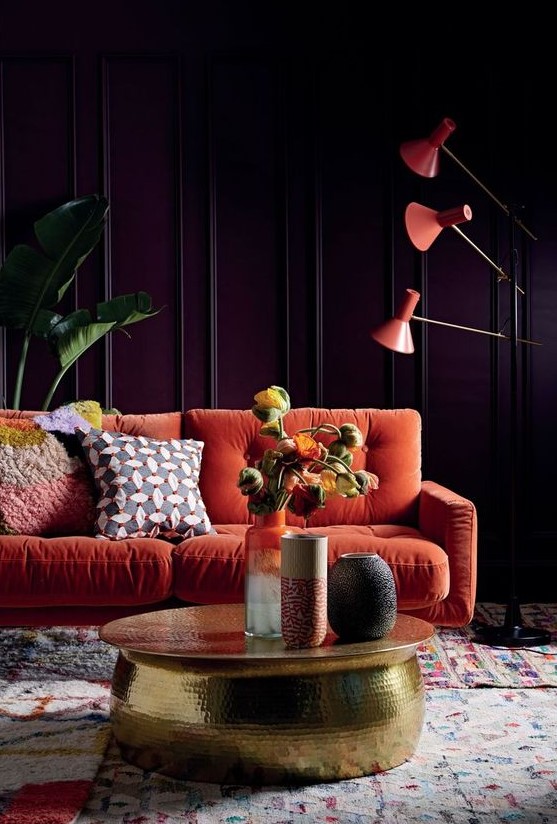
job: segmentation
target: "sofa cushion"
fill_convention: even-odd
[[[111,431],[132,435],[141,435],[147,437],[162,439],[183,438],[183,414],[178,411],[140,414],[103,413],[101,417],[101,425],[90,419],[91,424],[97,428],[101,428]],[[0,418],[18,419],[23,418],[32,418],[43,413],[38,411],[22,410],[0,409]],[[74,402],[78,410],[80,402]]]
[[[99,494],[94,530],[96,537],[117,540],[128,537],[189,537],[211,533],[212,527],[198,485],[203,442],[190,439],[183,440],[173,439],[166,441],[91,428],[88,432],[77,432],[93,475]]]
[[[180,411],[140,414],[102,414],[102,426],[96,427],[129,435],[141,436],[163,440],[178,439],[183,438],[183,417]]]
[[[340,426],[344,423],[352,423],[358,426],[363,436],[363,447],[355,452],[351,469],[356,470],[364,469],[378,475],[379,487],[370,494],[349,499],[340,497],[326,501],[325,508],[316,510],[309,520],[309,527],[342,524],[368,525],[390,523],[416,525],[421,479],[421,417],[414,409],[332,409],[307,407],[290,410],[284,417],[285,432],[290,433],[326,422]],[[184,435],[205,441],[200,480],[200,489],[213,523],[247,523],[253,520],[247,506],[247,500],[236,486],[240,469],[261,459],[265,450],[273,445],[273,439],[260,436],[261,423],[250,410],[192,409],[184,413]],[[287,524],[303,526],[303,520],[287,511]],[[319,433],[315,438],[328,444],[335,436]]]
[[[76,605],[87,606],[151,604],[166,600],[172,593],[172,578],[171,543],[155,539],[135,539],[116,542],[100,542],[92,536],[69,536],[54,538],[2,535],[2,550],[0,584],[0,602],[3,607],[51,607]]]
[[[389,564],[394,576],[397,592],[398,609],[403,610],[420,609],[439,603],[448,596],[450,580],[448,557],[441,547],[426,538],[415,528],[389,525],[364,526],[354,525],[337,525],[329,527],[312,528],[312,532],[328,535],[328,563],[330,568],[339,555],[350,552],[376,552]],[[222,525],[215,525],[217,534],[202,536],[193,541],[185,541],[175,547],[172,555],[174,568],[174,594],[182,600],[195,603],[241,603],[244,599],[244,539],[247,525],[230,524]],[[295,526],[291,531],[300,531]]]
[[[27,418],[0,418],[0,533],[34,535],[79,535],[91,533],[95,515],[95,490],[90,473],[83,460],[80,445],[74,433],[75,425],[89,426],[88,422],[68,407],[44,414],[34,420]]]

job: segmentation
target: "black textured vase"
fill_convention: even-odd
[[[393,574],[388,564],[376,553],[348,553],[340,556],[330,569],[328,576],[328,620],[332,630],[344,641],[362,641],[379,639],[389,633],[395,624],[397,612],[397,598]]]

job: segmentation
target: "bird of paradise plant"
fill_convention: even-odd
[[[22,331],[21,348],[14,383],[12,409],[20,409],[23,380],[28,352],[33,338],[45,339],[50,350],[58,361],[58,369],[40,409],[47,410],[62,379],[83,353],[106,335],[115,331],[121,331],[130,337],[125,327],[154,316],[162,310],[153,308],[150,295],[143,291],[117,296],[97,304],[95,318],[88,309],[77,309],[63,317],[53,309],[58,305],[76,277],[77,270],[100,241],[107,219],[108,201],[102,196],[96,194],[77,198],[47,213],[34,223],[35,245],[18,244],[11,250],[0,268],[0,327]]]
[[[258,516],[286,508],[307,520],[316,509],[325,507],[327,499],[338,497],[351,498],[367,494],[378,488],[379,480],[376,475],[365,470],[352,471],[353,453],[364,445],[362,433],[355,424],[346,423],[339,427],[326,423],[299,430],[289,437],[284,428],[284,417],[291,407],[289,394],[283,387],[273,385],[254,396],[255,404],[251,411],[262,423],[260,435],[275,440],[274,446],[266,450],[261,460],[253,467],[245,467],[240,471],[237,485],[242,493],[249,498],[248,509]],[[314,438],[319,432],[335,436],[328,446]]]

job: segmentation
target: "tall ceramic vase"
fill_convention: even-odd
[[[325,638],[327,630],[327,579],[328,539],[326,535],[305,532],[285,534],[281,540],[281,601],[282,635],[286,648],[303,648],[319,646]]]
[[[285,509],[263,515],[256,515],[254,524],[246,531],[244,548],[245,556],[245,636],[263,638],[277,638],[281,636],[281,537],[287,530]]]

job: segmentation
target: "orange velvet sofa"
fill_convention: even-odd
[[[94,535],[51,537],[0,534],[0,625],[97,625],[121,616],[156,609],[197,604],[243,602],[243,546],[245,531],[254,520],[236,483],[240,469],[257,461],[270,443],[259,435],[260,423],[250,410],[193,409],[183,412],[136,415],[103,415],[103,429],[162,440],[191,438],[204,442],[199,487],[215,534],[200,535],[177,542],[158,537],[99,541]],[[438,626],[465,626],[472,618],[476,595],[477,515],[473,502],[433,481],[421,478],[421,417],[414,409],[322,409],[309,407],[289,410],[284,420],[285,429],[292,432],[326,421],[336,424],[355,423],[363,433],[364,445],[355,455],[352,469],[367,469],[379,477],[379,489],[354,499],[333,499],[311,517],[310,529],[328,535],[329,565],[342,553],[358,551],[377,552],[388,562],[394,574],[399,611],[420,617]],[[287,512],[287,521],[292,529],[303,529],[303,520]],[[28,417],[38,413],[2,410],[1,416]]]

